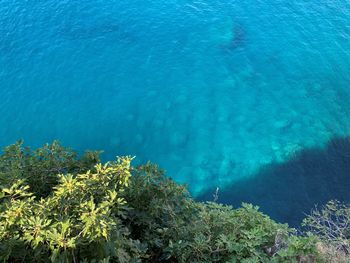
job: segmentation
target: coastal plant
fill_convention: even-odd
[[[272,261],[274,262],[278,262],[282,263],[286,262],[295,263],[321,263],[321,262],[325,263],[328,261],[325,261],[318,249],[318,239],[315,235],[304,236],[290,235],[286,243],[286,247],[277,252],[275,256]]]
[[[129,228],[133,239],[139,240],[148,247],[149,262],[177,262],[174,257],[172,251],[168,249],[173,240],[180,240],[182,234],[187,228],[189,223],[194,219],[196,210],[195,203],[191,198],[185,186],[176,183],[165,175],[164,171],[154,164],[149,162],[146,164],[135,168],[132,176],[130,180],[130,185],[125,192],[125,199],[127,200],[129,208],[127,212],[127,216],[124,220],[125,225]]]
[[[186,188],[165,176],[165,172],[156,165],[151,163],[134,168],[133,175],[130,180],[130,185],[124,193],[129,207],[124,223],[129,228],[132,238],[138,240],[147,247],[148,258],[143,262],[263,262],[302,262],[307,259],[307,262],[317,262],[317,253],[314,239],[295,236],[295,231],[284,224],[277,223],[259,211],[258,207],[246,204],[237,209],[213,202],[203,203],[194,201],[190,196]]]
[[[336,200],[332,200],[320,208],[315,207],[307,217],[303,220],[303,225],[309,233],[315,235],[320,238],[319,248],[328,259],[332,262],[350,262],[350,205],[342,203]]]
[[[83,156],[79,157],[77,153],[70,148],[62,147],[60,143],[57,140],[50,144],[46,144],[42,147],[35,150],[23,146],[23,141],[19,141],[14,144],[4,148],[3,153],[0,157],[0,186],[5,187],[9,187],[18,180],[24,180],[36,197],[43,197],[48,195],[51,191],[53,186],[57,185],[58,179],[57,174],[78,173],[83,173],[93,168],[96,164],[100,162],[100,151],[87,151]]]
[[[35,151],[23,146],[23,141],[5,148],[0,158],[0,262],[68,262],[116,262],[120,263],[157,262],[171,263],[202,262],[240,262],[244,263],[287,262],[324,262],[318,257],[320,250],[320,244],[326,244],[325,239],[320,238],[321,232],[302,236],[297,235],[295,231],[284,224],[279,224],[261,212],[256,206],[244,204],[239,209],[213,202],[199,202],[193,199],[185,186],[177,183],[165,175],[165,172],[156,165],[151,163],[135,167],[131,165],[132,157],[122,157],[102,165],[99,160],[99,152],[88,152],[81,157],[71,149],[63,147],[57,142],[47,144]],[[347,207],[338,206],[343,218]],[[330,247],[323,246],[324,251]]]
[[[131,157],[123,157],[114,162],[103,165],[98,163],[92,170],[85,173],[75,175],[69,174],[58,176],[58,182],[49,196],[39,199],[29,191],[30,187],[22,180],[18,180],[9,188],[3,188],[1,192],[0,221],[0,256],[3,261],[18,262],[25,260],[29,262],[80,262],[84,260],[109,260],[116,259],[120,262],[131,262],[130,249],[138,251],[138,244],[128,238],[129,232],[121,223],[119,218],[123,216],[125,201],[121,194],[129,184]]]
[[[276,223],[265,215],[258,211],[258,208],[248,204],[243,204],[242,208],[234,209],[232,207],[214,203],[202,203],[197,205],[198,211],[195,218],[182,233],[183,237],[179,240],[173,240],[172,245],[173,252],[180,260],[180,262],[267,262],[271,256],[268,252],[269,248],[275,245],[275,238],[277,234],[282,232],[287,236],[289,232],[288,226]]]

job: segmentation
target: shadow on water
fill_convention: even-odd
[[[286,222],[295,227],[299,226],[306,213],[307,213],[317,204],[323,204],[331,199],[337,199],[346,202],[350,202],[350,137],[345,138],[338,138],[332,139],[324,149],[310,149],[304,150],[285,163],[277,164],[271,164],[262,168],[254,177],[238,182],[219,191],[219,201],[226,204],[237,206],[244,202],[248,202],[260,206],[261,210],[280,222]],[[213,200],[213,195],[215,187],[198,198],[201,200]]]
[[[222,46],[222,49],[225,51],[230,53],[231,52],[235,51],[236,49],[243,48],[246,44],[246,30],[242,24],[236,24],[232,29],[232,38],[229,43],[226,44]]]

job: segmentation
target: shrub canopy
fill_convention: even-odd
[[[317,262],[316,238],[312,236],[300,237],[294,235],[294,230],[283,224],[279,224],[260,212],[257,207],[247,204],[237,209],[213,202],[201,203],[192,199],[186,188],[167,178],[158,166],[150,163],[137,167],[132,167],[132,157],[123,157],[105,164],[100,163],[99,152],[87,152],[81,157],[75,152],[55,142],[33,151],[19,142],[6,148],[0,158],[0,259],[4,262],[169,262],[299,262],[306,259],[310,262]]]

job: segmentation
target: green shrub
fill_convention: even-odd
[[[286,249],[283,249],[278,252],[274,260],[276,262],[289,262],[293,263],[304,262],[310,263],[325,262],[320,256],[317,245],[318,239],[316,236],[292,236],[288,239],[288,243]]]
[[[19,180],[9,188],[2,189],[2,202],[0,208],[1,213],[0,224],[1,258],[5,261],[15,262],[24,260],[32,262],[79,262],[85,259],[103,260],[116,258],[120,261],[129,262],[130,258],[124,248],[130,249],[130,243],[127,237],[127,230],[121,224],[119,218],[123,213],[123,207],[126,201],[120,195],[128,185],[130,176],[130,166],[131,158],[127,157],[105,165],[97,164],[93,170],[74,176],[70,174],[58,176],[58,184],[53,188],[53,192],[48,197],[39,199],[29,192],[29,186],[24,185],[23,181]]]
[[[103,165],[99,162],[99,152],[88,152],[80,158],[76,152],[55,142],[33,151],[19,142],[6,148],[0,158],[0,260],[4,262],[129,262],[167,262],[171,263],[194,262],[317,262],[316,238],[296,236],[294,230],[283,224],[277,223],[259,211],[257,207],[247,204],[238,209],[215,203],[201,203],[193,200],[185,187],[166,177],[159,167],[150,163],[137,167],[131,167],[132,157],[123,157]]]
[[[169,248],[172,240],[180,239],[182,234],[188,228],[188,224],[193,220],[196,215],[197,208],[195,202],[190,197],[186,187],[177,184],[172,180],[164,176],[164,172],[156,165],[147,162],[147,164],[136,168],[130,181],[130,186],[124,194],[130,208],[125,223],[130,230],[133,238],[139,240],[144,244],[147,245],[150,263],[159,260],[165,261],[170,260],[175,260]]]
[[[55,141],[51,144],[47,144],[33,152],[29,147],[23,147],[23,141],[18,141],[17,143],[9,146],[4,149],[4,153],[0,157],[0,185],[3,187],[9,187],[18,180],[25,180],[25,183],[30,186],[31,191],[38,197],[46,196],[51,193],[52,187],[56,185],[58,179],[57,174],[65,174],[70,173],[72,174],[85,172],[93,168],[100,160],[99,156],[101,152],[95,151],[87,151],[80,159],[75,151],[69,148],[62,147],[58,141]]]
[[[173,240],[171,247],[172,251],[181,262],[266,262],[270,256],[267,250],[275,245],[275,238],[278,232],[283,232],[287,237],[289,230],[286,225],[277,224],[266,216],[259,212],[257,207],[246,204],[241,208],[234,210],[229,206],[225,206],[214,203],[208,203],[204,204],[197,204],[198,211],[193,219],[183,232],[179,240]]]
[[[235,210],[229,206],[225,206],[215,203],[199,203],[191,199],[185,187],[177,184],[164,176],[164,171],[154,164],[149,163],[135,169],[130,182],[130,186],[125,192],[125,198],[130,208],[125,223],[130,230],[134,239],[138,240],[148,247],[149,262],[268,262],[273,261],[277,262],[296,261],[302,256],[311,254],[315,251],[315,242],[310,242],[309,249],[297,245],[299,238],[290,236],[295,231],[284,225],[276,223],[267,216],[258,211],[258,208],[248,204],[243,204],[243,207]],[[300,237],[300,242],[305,240]]]
[[[325,258],[328,258],[329,262],[350,262],[350,206],[335,200],[329,202],[320,209],[316,208],[312,210],[310,214],[303,220],[303,225],[309,233],[318,236],[321,242],[320,246]]]

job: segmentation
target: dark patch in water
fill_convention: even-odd
[[[236,50],[236,49],[244,46],[246,41],[246,32],[244,27],[240,24],[235,26],[234,26],[233,30],[232,28],[233,37],[229,44],[225,45],[223,48],[227,51],[232,51]]]
[[[337,199],[346,202],[350,202],[350,137],[348,138],[338,138],[334,139],[323,149],[310,149],[304,150],[285,163],[279,164],[272,164],[262,168],[258,174],[248,179],[243,180],[225,188],[219,191],[219,201],[228,204],[238,206],[243,202],[249,202],[260,206],[262,211],[268,214],[273,218],[281,222],[286,222],[293,226],[298,227],[305,216],[316,204],[323,204],[331,199]],[[198,199],[203,200],[211,200],[216,187],[214,185],[212,189],[204,194]]]

